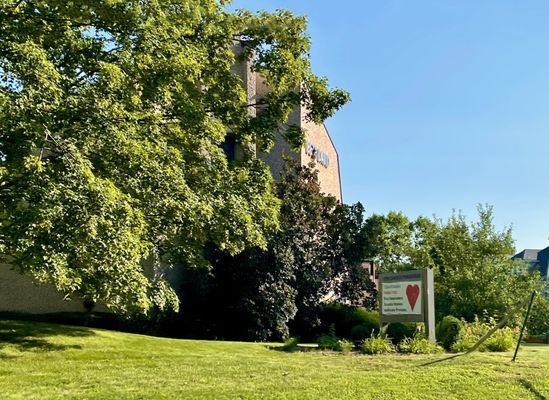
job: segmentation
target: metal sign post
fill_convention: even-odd
[[[531,309],[536,293],[537,292],[533,291],[530,297],[524,321],[521,328],[520,333],[515,350],[512,360],[514,362],[516,359],[517,354],[522,340],[524,331],[527,324],[527,323]]]

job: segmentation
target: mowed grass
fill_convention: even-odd
[[[515,363],[510,362],[513,353],[478,353],[428,365],[432,361],[442,360],[449,355],[420,356],[402,355],[368,356],[355,354],[349,355],[316,351],[287,353],[270,349],[265,343],[222,342],[168,339],[78,327],[16,321],[0,321],[0,399],[48,399],[69,398],[94,399],[421,399],[549,399],[549,346],[524,346]]]

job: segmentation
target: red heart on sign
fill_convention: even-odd
[[[406,289],[406,293],[410,306],[412,310],[412,312],[414,308],[420,292],[420,289],[418,285],[408,285]]]

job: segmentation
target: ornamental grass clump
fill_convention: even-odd
[[[365,339],[360,346],[360,349],[363,353],[372,355],[377,354],[391,353],[395,352],[395,347],[389,338],[380,334],[376,334],[378,335],[373,335],[369,338]]]
[[[322,350],[337,350],[338,346],[339,339],[337,337],[329,335],[321,335],[317,340],[318,348]]]
[[[432,354],[439,353],[443,352],[443,348],[437,344],[433,343],[427,338],[424,335],[418,334],[411,337],[406,337],[399,343],[398,347],[398,351],[403,353],[420,354]]]
[[[283,350],[287,352],[291,352],[296,350],[298,346],[299,342],[299,338],[297,337],[291,337],[287,339],[286,339],[282,347]]]
[[[337,350],[345,354],[350,353],[352,350],[354,346],[352,342],[351,342],[347,340],[343,339],[338,341]]]

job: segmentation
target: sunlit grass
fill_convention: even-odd
[[[512,353],[479,353],[429,365],[424,364],[447,357],[443,355],[422,356],[400,355],[364,356],[315,351],[287,353],[270,349],[268,345],[259,343],[218,342],[167,339],[93,329],[17,321],[0,321],[0,399],[98,398],[103,399],[179,399],[231,399],[235,398],[256,399],[276,398],[299,399],[549,399],[549,346],[527,346],[522,348],[516,363],[511,363]]]

